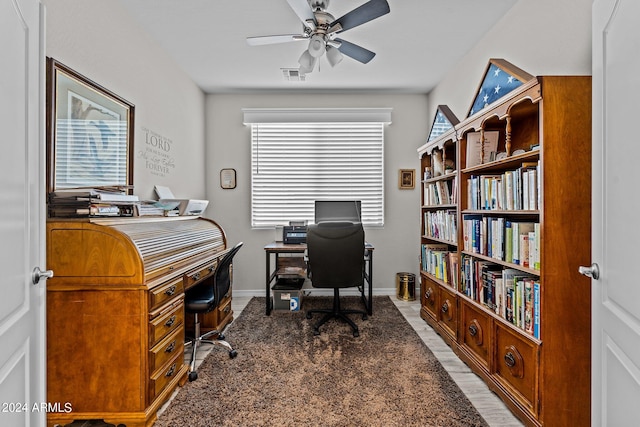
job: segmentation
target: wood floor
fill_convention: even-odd
[[[398,300],[394,294],[390,297],[399,310],[455,381],[474,406],[491,427],[520,427],[524,425],[516,418],[512,414],[498,397],[488,389],[484,382],[478,377],[463,363],[434,331],[420,316],[420,306],[419,301],[406,301]],[[252,297],[247,297],[234,295],[232,302],[232,309],[236,318]],[[196,359],[198,365],[212,349],[212,345],[203,345],[198,351]],[[189,364],[190,355],[189,348],[185,350],[185,361]]]

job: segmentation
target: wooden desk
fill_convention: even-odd
[[[189,317],[184,314],[184,291],[199,282],[211,279],[219,261],[228,251],[224,230],[213,221],[196,217],[138,217],[134,218],[49,220],[47,224],[47,268],[55,271],[55,277],[47,281],[47,400],[53,402],[69,402],[73,409],[70,413],[47,413],[47,426],[65,425],[77,420],[99,419],[111,424],[133,427],[150,427],[155,420],[157,411],[171,396],[177,386],[186,382],[188,366],[184,364],[184,336]],[[222,329],[232,318],[230,292],[210,314]]]
[[[278,268],[278,258],[280,254],[304,254],[307,248],[307,244],[285,244],[282,242],[272,242],[264,246],[266,258],[266,278],[265,282],[266,300],[266,315],[270,315],[273,308],[270,291],[271,284],[277,277],[279,273]],[[365,281],[368,285],[367,295],[366,296],[364,287],[359,287],[362,300],[369,315],[372,315],[373,257],[374,246],[369,243],[365,243],[364,253],[366,265],[365,268]],[[273,254],[275,258],[275,268],[271,268],[271,257]]]

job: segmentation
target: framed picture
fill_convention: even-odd
[[[232,168],[225,168],[220,170],[220,184],[221,188],[226,189],[232,189],[236,188],[236,170]]]
[[[122,98],[52,58],[47,58],[47,192],[68,188],[88,187],[92,188],[117,187],[132,192],[133,176],[133,144],[134,106]]]
[[[399,189],[413,189],[415,185],[415,169],[399,169]]]

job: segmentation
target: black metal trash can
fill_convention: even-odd
[[[405,272],[401,272],[396,274],[396,294],[398,299],[406,301],[411,301],[415,300],[415,274]]]

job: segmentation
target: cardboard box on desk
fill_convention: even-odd
[[[303,292],[302,287],[304,283],[304,278],[298,278],[294,279],[288,278],[281,278],[272,286],[273,302],[273,309],[279,311],[300,311],[302,303]]]

